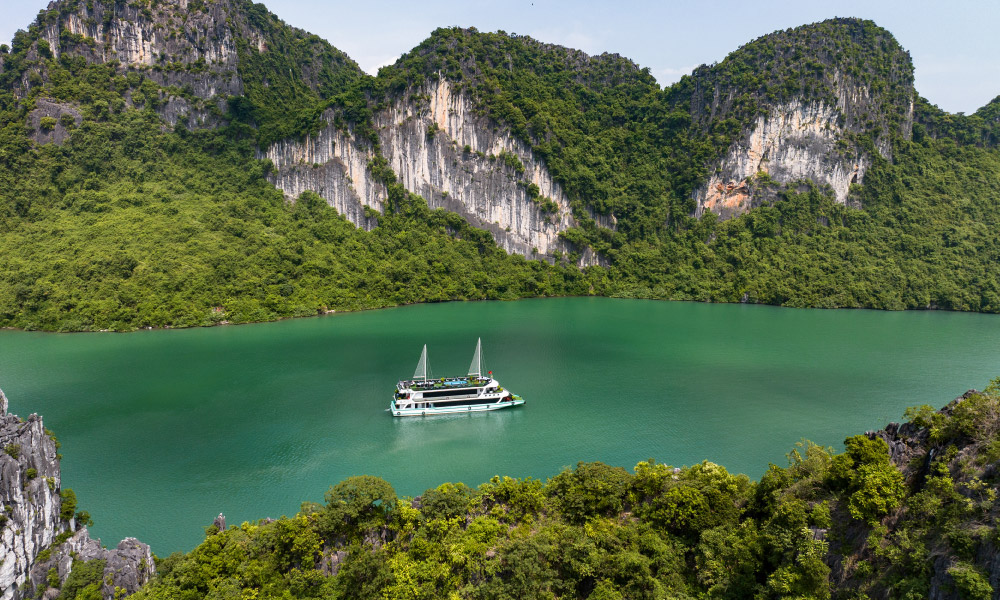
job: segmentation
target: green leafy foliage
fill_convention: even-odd
[[[551,595],[566,598],[625,597],[634,598],[692,597],[707,589],[726,590],[729,598],[765,590],[755,569],[763,568],[764,544],[758,520],[740,520],[738,510],[729,510],[724,517],[705,516],[714,527],[683,539],[634,515],[652,499],[644,498],[654,479],[686,482],[684,488],[698,489],[707,502],[702,508],[710,514],[725,503],[742,503],[750,492],[749,481],[709,462],[683,469],[640,462],[635,474],[599,463],[580,463],[546,482],[496,478],[474,490],[462,485],[446,484],[423,493],[417,510],[408,501],[384,503],[387,496],[396,499],[388,484],[372,477],[352,478],[330,489],[327,507],[309,506],[295,518],[244,525],[208,535],[204,543],[188,555],[161,562],[157,577],[136,598],[188,598],[204,590],[227,589],[234,593],[311,598],[327,597],[342,598],[519,598]],[[804,539],[788,541],[798,562],[776,559],[782,570],[779,588],[807,594],[822,589],[826,573],[807,561],[811,546]],[[332,540],[326,533],[340,515],[346,528],[365,520],[369,529],[367,538]],[[338,550],[342,557],[336,576],[320,575],[308,565],[320,565]],[[696,560],[714,575],[697,576],[687,565]],[[291,561],[284,548],[300,548]],[[375,519],[358,519],[355,514],[377,514]],[[374,508],[392,505],[384,514]]]
[[[132,111],[104,123],[86,121],[63,148],[50,145],[9,159],[10,170],[0,170],[0,231],[0,323],[28,329],[67,330],[129,329],[267,320],[287,316],[313,315],[328,310],[352,310],[424,301],[518,297],[586,292],[589,286],[583,274],[572,268],[527,261],[499,250],[488,233],[472,228],[457,215],[429,210],[419,198],[408,202],[400,213],[380,216],[380,226],[370,233],[357,229],[310,192],[290,206],[265,178],[267,165],[254,159],[248,145],[228,138],[224,131],[183,134],[159,131],[153,113]]]
[[[582,523],[593,517],[610,516],[620,513],[623,507],[630,480],[628,472],[619,467],[611,467],[599,462],[585,463],[580,462],[574,470],[567,469],[552,479],[547,488],[549,495],[556,499],[564,516],[572,522]]]
[[[965,563],[960,563],[948,569],[948,573],[952,578],[962,598],[966,598],[970,600],[988,600],[992,598],[994,591],[987,578],[975,568]]]
[[[789,453],[787,467],[772,465],[757,483],[707,461],[680,469],[650,460],[638,463],[632,473],[600,463],[579,463],[544,482],[496,477],[474,489],[450,482],[426,491],[417,502],[397,498],[389,484],[374,477],[351,478],[330,489],[327,506],[306,504],[297,516],[214,531],[194,551],[158,562],[158,576],[135,597],[141,599],[215,597],[223,591],[231,597],[336,598],[712,598],[721,599],[927,597],[933,580],[964,598],[990,598],[993,594],[988,575],[996,542],[997,480],[971,459],[991,442],[959,437],[932,443],[929,428],[914,422],[903,425],[893,443],[916,455],[906,466],[892,463],[883,437],[870,435],[848,437],[843,454],[803,441]],[[999,398],[996,384],[966,397],[935,414],[939,427],[964,418],[957,407],[980,396]]]
[[[331,539],[342,536],[352,539],[360,537],[372,529],[384,526],[392,519],[398,500],[396,494],[391,485],[379,478],[368,475],[351,477],[332,487],[325,495],[327,506],[316,514],[320,526],[320,530],[326,538]]]
[[[321,112],[327,100],[359,84],[365,75],[353,60],[318,36],[287,26],[261,5],[244,0],[245,14],[250,25],[263,36],[265,49],[261,51],[246,39],[238,38],[239,74],[243,82],[245,92],[238,102],[237,118],[257,127],[257,141],[261,148],[282,139],[298,137],[319,129]]]
[[[421,512],[427,519],[439,519],[446,520],[465,515],[468,510],[471,497],[474,491],[464,484],[445,483],[436,488],[428,489],[421,497]]]
[[[71,572],[60,589],[58,600],[97,600],[102,598],[100,589],[103,581],[103,575],[106,564],[105,560],[78,561],[74,560]]]
[[[61,490],[59,494],[61,499],[60,514],[60,518],[67,521],[73,518],[76,512],[77,504],[77,498],[75,493],[72,489],[66,488]]]
[[[939,308],[993,312],[1000,310],[995,270],[1000,249],[995,235],[1000,210],[989,182],[1000,176],[1000,162],[992,140],[1000,104],[995,101],[970,117],[948,115],[917,101],[912,142],[902,134],[912,90],[912,66],[891,35],[868,21],[836,19],[764,36],[663,90],[646,70],[617,55],[593,56],[512,34],[443,28],[373,79],[327,42],[284,24],[262,6],[241,0],[232,5],[232,27],[258,37],[237,36],[238,74],[245,92],[220,108],[193,95],[191,88],[158,85],[147,69],[92,61],[93,44],[66,31],[59,56],[45,50],[39,24],[17,34],[0,71],[0,326],[63,331],[171,327],[247,322],[418,302],[577,294],[826,307]],[[579,252],[588,246],[612,262],[610,269],[571,267],[578,253],[554,266],[501,253],[488,233],[471,227],[457,215],[432,210],[402,187],[380,152],[372,114],[440,76],[473,98],[480,113],[528,143],[569,195],[578,226],[561,233]],[[862,210],[836,204],[828,192],[804,182],[777,191],[777,201],[723,223],[710,214],[694,219],[691,193],[708,176],[708,167],[762,111],[793,100],[830,103],[845,84],[869,89],[868,103],[841,116],[854,133],[844,148],[871,151],[876,161],[854,195]],[[255,146],[314,132],[329,108],[335,125],[372,144],[372,171],[388,187],[387,210],[371,233],[355,229],[311,192],[289,204],[266,180],[272,166],[255,158]],[[28,137],[27,116],[41,97],[68,104],[81,113],[81,126],[65,112],[59,121],[71,135],[64,145],[37,145]],[[156,113],[173,96],[212,114],[215,131],[166,128]],[[524,187],[545,216],[559,210],[532,182]],[[504,151],[495,160],[516,177],[525,170],[517,156]],[[592,216],[615,215],[616,229],[600,228]],[[892,148],[893,161],[879,159],[875,143]],[[212,66],[176,63],[193,76]]]
[[[854,518],[861,519],[873,524],[899,506],[905,496],[902,474],[895,468],[888,465],[867,464],[858,468],[853,484],[857,489],[852,493],[848,505],[849,511]]]

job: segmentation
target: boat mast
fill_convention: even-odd
[[[471,363],[468,375],[470,376],[481,377],[482,366],[481,365],[481,338],[479,338],[477,342],[477,346]]]
[[[425,343],[414,374],[414,380],[422,380],[426,381],[427,377],[427,347]]]

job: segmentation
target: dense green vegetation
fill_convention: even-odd
[[[371,233],[355,228],[315,195],[306,194],[292,205],[266,180],[269,164],[254,158],[254,143],[291,134],[318,122],[317,104],[360,73],[354,64],[323,42],[286,27],[256,4],[247,20],[266,31],[276,53],[243,48],[247,96],[231,100],[230,125],[192,132],[181,126],[165,131],[156,110],[168,95],[190,96],[183,90],[158,86],[142,72],[122,71],[116,63],[96,64],[67,52],[59,58],[33,55],[38,28],[19,33],[5,57],[0,89],[16,89],[25,73],[36,73],[38,83],[21,102],[8,90],[0,98],[0,325],[63,331],[197,325],[268,320],[286,316],[312,315],[328,310],[353,310],[416,302],[464,299],[510,299],[526,296],[588,293],[592,287],[578,269],[510,256],[497,248],[489,234],[472,228],[456,214],[429,210],[423,200],[394,185],[390,197],[393,208]],[[33,145],[24,121],[38,97],[79,105],[83,120],[64,145]],[[302,64],[312,54],[320,58],[283,78],[289,60]],[[283,110],[286,92],[299,99],[299,110]],[[305,82],[314,79],[316,92]]]
[[[600,463],[581,463],[545,481],[496,477],[476,488],[446,482],[414,499],[398,497],[389,483],[372,476],[352,477],[330,488],[323,504],[306,502],[295,516],[206,530],[206,540],[191,552],[157,560],[157,577],[135,596],[139,599],[252,598],[664,598],[803,599],[926,598],[932,585],[957,591],[959,598],[991,598],[992,555],[996,554],[999,474],[994,466],[1000,455],[1000,378],[981,393],[970,393],[938,413],[928,406],[908,408],[909,423],[882,435],[894,444],[893,460],[883,436],[852,436],[840,454],[804,441],[789,453],[787,467],[772,465],[757,482],[707,461],[680,469],[648,459],[630,471]],[[62,597],[74,598],[70,588],[85,594],[89,570],[83,569],[74,587],[64,584]]]
[[[829,195],[808,184],[781,192],[779,201],[729,221],[718,222],[708,214],[688,230],[660,244],[619,254],[610,274],[624,281],[614,293],[644,297],[662,297],[734,302],[746,296],[747,301],[801,307],[869,307],[895,309],[935,307],[962,310],[997,312],[1000,308],[996,267],[1000,249],[990,231],[1000,225],[1000,201],[989,182],[1000,176],[1000,156],[994,151],[956,144],[953,140],[924,138],[921,143],[901,142],[897,147],[897,165],[883,164],[870,172],[861,196],[866,210],[852,209],[835,203]]]
[[[588,56],[576,50],[545,44],[527,37],[454,28],[440,30],[392,66],[381,70],[370,95],[399,95],[439,74],[471,93],[484,115],[509,127],[513,133],[529,143],[574,201],[575,215],[584,225],[577,239],[603,251],[640,241],[654,243],[666,235],[664,225],[668,220],[675,229],[691,227],[692,193],[708,174],[708,168],[758,114],[766,114],[771,106],[797,99],[837,105],[837,87],[868,86],[873,97],[856,113],[848,107],[843,124],[862,130],[869,146],[877,139],[899,137],[912,91],[912,64],[889,32],[865,20],[836,19],[764,36],[736,50],[718,65],[704,66],[662,91],[647,70],[617,55]],[[597,229],[584,207],[600,214],[615,213],[619,226],[616,232]]]
[[[63,1],[0,53],[0,326],[61,330],[128,329],[252,321],[426,301],[596,293],[626,297],[755,302],[796,306],[1000,310],[996,269],[1000,248],[991,232],[1000,217],[992,182],[1000,175],[997,100],[972,115],[949,115],[917,98],[912,140],[905,138],[904,113],[912,93],[912,64],[889,33],[867,21],[838,19],[763,36],[662,91],[647,71],[616,55],[591,56],[511,34],[444,28],[376,77],[365,76],[350,59],[321,39],[287,26],[261,6],[242,0],[231,5],[234,32],[255,32],[265,49],[238,36],[239,73],[246,94],[217,105],[194,96],[190,86],[161,86],[146,67],[91,62],[96,41],[67,32],[58,58],[39,33],[43,24],[54,23],[83,4]],[[473,97],[483,116],[526,140],[569,194],[579,225],[561,234],[580,250],[589,246],[610,260],[611,268],[576,270],[572,255],[555,265],[504,255],[486,232],[471,228],[456,215],[432,210],[401,186],[380,151],[371,116],[389,101],[411,98],[424,82],[442,76]],[[721,223],[711,214],[695,219],[691,191],[706,179],[714,160],[757,115],[790,100],[833,102],[838,86],[857,84],[871,89],[868,101],[844,110],[844,152],[868,152],[875,160],[849,209],[834,202],[829,191],[803,181],[782,186],[761,178],[771,201],[741,217]],[[388,189],[387,209],[372,232],[357,230],[311,193],[290,204],[266,180],[271,164],[255,159],[255,147],[316,130],[325,109],[333,109],[333,122],[371,143],[371,170]],[[209,112],[213,129],[166,128],[158,113],[172,97]],[[198,76],[220,67],[174,57],[152,68]],[[28,117],[41,99],[60,102],[80,113],[41,117],[32,132]],[[53,132],[69,137],[62,145],[36,143],[32,137]],[[597,226],[590,213],[616,215],[616,231]],[[102,19],[116,19],[124,7],[104,1]],[[514,171],[525,168],[514,155],[499,156]],[[543,211],[555,205],[526,185]],[[874,145],[891,146],[892,160],[880,158]]]
[[[360,309],[414,302],[587,292],[581,272],[509,255],[498,249],[488,234],[471,228],[458,215],[429,210],[419,197],[395,213],[379,217],[380,226],[370,233],[356,228],[313,194],[305,194],[292,206],[265,180],[265,164],[252,159],[248,142],[226,138],[226,131],[160,133],[152,112],[127,111],[105,122],[86,122],[65,146],[48,145],[12,158],[0,173],[7,203],[0,217],[0,282],[0,322],[18,327],[63,330],[124,329],[267,320],[289,315],[307,315],[330,309]]]
[[[356,88],[366,76],[353,60],[321,38],[287,26],[261,4],[257,4],[244,0],[242,4],[249,26],[260,32],[266,41],[267,47],[262,53],[246,39],[238,39],[239,71],[246,94],[233,101],[233,110],[235,117],[258,128],[257,141],[262,148],[276,141],[319,129],[321,112],[327,102],[347,90]]]

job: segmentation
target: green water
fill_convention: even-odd
[[[463,481],[473,486],[496,474],[545,478],[578,461],[599,460],[628,468],[649,457],[680,466],[708,459],[757,478],[770,462],[784,464],[784,456],[801,437],[837,447],[845,437],[899,419],[905,406],[928,403],[939,406],[972,386],[981,388],[1000,371],[1000,316],[955,313],[793,310],[768,307],[582,298],[439,304],[248,326],[125,334],[48,334],[0,331],[0,382],[17,414],[41,413],[63,443],[63,479],[95,519],[94,533],[110,545],[127,535],[145,540],[161,556],[196,545],[216,514],[224,512],[231,523],[296,512],[302,500],[320,501],[329,486],[352,474],[373,474],[389,480],[401,495],[415,495],[444,481]],[[486,365],[504,385],[527,400],[525,407],[484,414],[395,419],[384,412],[396,380],[411,375],[423,343],[428,343],[430,367],[437,376],[465,373],[478,336],[482,337]]]

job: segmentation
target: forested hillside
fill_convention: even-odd
[[[593,598],[810,598],[991,599],[1000,579],[996,531],[1000,412],[1000,379],[981,392],[968,392],[938,413],[928,406],[908,409],[909,423],[846,439],[843,454],[805,442],[790,450],[787,466],[772,465],[758,482],[709,462],[677,468],[650,460],[638,463],[632,471],[599,463],[581,463],[546,481],[495,477],[475,488],[447,482],[414,498],[398,498],[389,482],[370,476],[353,477],[329,488],[325,504],[305,503],[296,516],[206,529],[206,540],[190,553],[157,560],[157,577],[133,597],[140,599],[251,598]],[[83,573],[59,598],[83,598],[100,584]]]
[[[520,36],[445,28],[372,78],[326,41],[286,25],[260,5],[243,0],[171,3],[62,0],[0,52],[0,326],[64,331],[200,325],[252,321],[427,301],[586,294],[826,307],[933,308],[997,312],[998,198],[993,184],[1000,175],[997,100],[970,116],[945,114],[918,96],[912,85],[912,64],[889,32],[863,20],[837,19],[763,36],[662,90],[646,70],[617,55],[592,56]],[[556,216],[572,225],[557,232],[563,252],[507,254],[470,217],[440,208],[412,192],[390,165],[383,143],[389,111],[403,107],[423,115],[424,91],[441,83],[474,106],[484,133],[514,139],[559,187],[562,200],[543,196],[516,154],[454,149],[456,169],[491,169],[516,182],[532,200],[539,224]],[[366,209],[364,223],[351,223],[328,206],[330,190],[319,187],[289,196],[275,188],[274,166],[260,154],[275,143],[310,139],[330,127],[359,159],[383,210]],[[805,115],[813,120],[805,148],[768,146],[736,177],[733,166],[773,123]],[[450,143],[429,115],[426,136],[410,142],[428,147]],[[815,175],[836,168],[842,190]],[[352,191],[361,174],[343,175],[342,186]],[[782,162],[779,153],[795,151],[795,163]],[[322,168],[299,159],[301,171]]]

